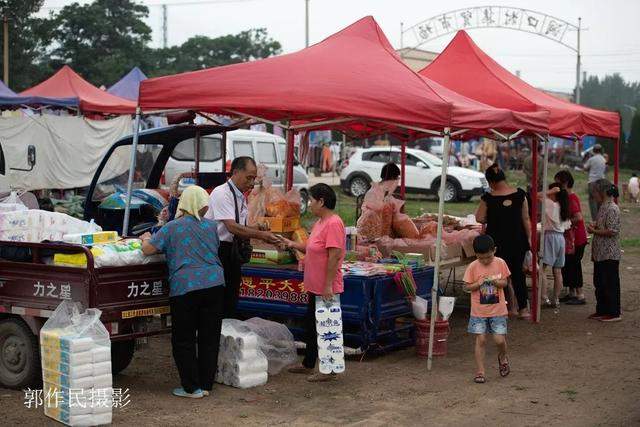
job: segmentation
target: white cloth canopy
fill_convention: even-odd
[[[27,190],[52,189],[67,189],[88,186],[101,161],[113,143],[132,132],[132,122],[130,116],[122,116],[107,120],[92,120],[75,116],[62,117],[49,115],[9,118],[0,118],[0,142],[5,156],[6,172],[11,187]],[[122,174],[128,170],[128,156],[121,156],[120,165],[110,161],[109,176],[105,174],[101,178],[108,179]],[[37,160],[34,169],[28,172],[10,170],[10,168],[27,168],[27,145],[36,146]]]

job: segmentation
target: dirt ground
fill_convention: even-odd
[[[640,248],[637,243],[640,232],[640,208],[625,206],[623,239],[630,239],[621,265],[623,322],[608,324],[586,319],[594,310],[592,264],[584,257],[587,306],[562,306],[558,313],[543,309],[541,324],[536,325],[520,320],[510,321],[508,338],[512,374],[505,379],[499,378],[495,348],[489,348],[487,355],[487,384],[473,384],[473,338],[466,333],[468,311],[460,307],[454,313],[447,357],[434,359],[433,371],[427,372],[425,359],[417,359],[413,348],[362,361],[353,360],[347,363],[347,372],[333,383],[310,384],[303,377],[285,373],[271,377],[267,385],[245,391],[217,385],[212,396],[194,401],[171,397],[170,390],[178,384],[177,372],[172,362],[169,336],[151,338],[149,347],[138,352],[130,367],[115,379],[114,387],[130,388],[130,404],[114,411],[114,425],[367,425],[540,425],[586,426],[607,425],[640,425]],[[43,415],[42,409],[28,409],[23,406],[24,396],[22,392],[0,389],[0,407],[4,425],[57,425]]]

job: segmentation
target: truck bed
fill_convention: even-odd
[[[0,259],[0,313],[4,313],[41,318],[48,318],[62,300],[69,299],[80,303],[86,308],[99,308],[102,312],[101,318],[115,341],[151,335],[168,331],[167,322],[163,322],[161,328],[150,332],[146,327],[140,328],[138,319],[155,315],[165,315],[169,313],[169,291],[167,269],[165,263],[154,263],[130,266],[94,268],[94,259],[88,248],[80,245],[56,243],[27,243],[0,241],[0,245],[28,249],[31,253],[31,262],[23,262]],[[54,253],[84,253],[87,258],[87,267],[72,267],[48,265],[43,260]]]

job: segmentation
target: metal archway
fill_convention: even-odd
[[[580,41],[581,19],[579,17],[577,26],[561,19],[539,12],[521,8],[502,6],[478,6],[455,10],[434,16],[405,29],[401,23],[401,48],[405,48],[405,38],[411,38],[410,48],[417,48],[423,44],[438,38],[461,30],[483,28],[499,28],[508,29],[530,33],[546,38],[562,45],[577,53],[576,76],[576,103],[580,102],[580,70],[581,66],[580,51]],[[572,31],[576,33],[576,39],[567,35]]]

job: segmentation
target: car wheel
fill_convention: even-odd
[[[131,340],[121,341],[116,341],[111,343],[112,370],[113,375],[117,375],[129,365],[133,358],[135,351],[135,340]]]
[[[350,180],[349,187],[350,192],[352,196],[357,197],[365,194],[369,190],[370,186],[369,182],[365,178],[361,176],[356,176]]]
[[[21,319],[9,318],[0,322],[0,385],[12,389],[21,389],[27,387],[34,387],[38,385],[41,379],[40,357],[39,350],[38,339]]]
[[[458,191],[457,187],[454,183],[449,180],[447,180],[445,184],[444,195],[444,201],[447,202],[453,202],[457,200],[458,198]]]
[[[305,214],[307,211],[309,199],[309,196],[306,190],[302,190],[300,191],[301,203],[301,214]]]

